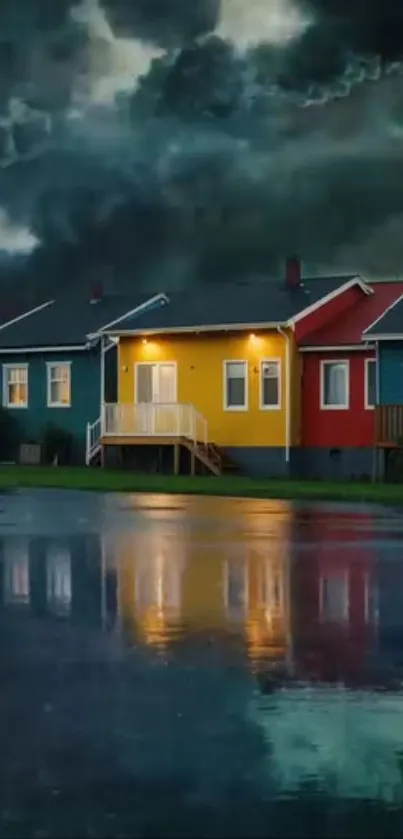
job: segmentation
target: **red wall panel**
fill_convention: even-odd
[[[359,287],[355,286],[339,294],[327,303],[324,304],[295,324],[295,335],[298,343],[310,334],[321,328],[355,304],[363,299],[363,292]]]
[[[326,352],[303,353],[302,358],[301,408],[301,445],[307,447],[321,447],[334,448],[372,446],[374,438],[374,410],[365,409],[365,359],[375,357],[372,351],[361,351],[342,352],[337,351],[330,353]],[[325,360],[340,360],[348,359],[350,363],[350,408],[345,410],[320,410],[320,361]]]

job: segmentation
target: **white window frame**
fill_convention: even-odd
[[[14,410],[23,409],[28,408],[29,400],[29,367],[28,363],[7,363],[2,365],[3,387],[3,391],[2,395],[3,399],[3,407]],[[9,402],[9,387],[8,374],[10,370],[14,370],[16,369],[22,369],[26,371],[26,387],[27,395],[25,403],[17,404]]]
[[[260,410],[264,411],[281,410],[282,390],[281,386],[282,370],[281,358],[265,358],[260,361],[259,368],[259,402]],[[278,367],[278,402],[274,405],[263,405],[263,364],[276,364]]]
[[[72,361],[51,361],[46,363],[47,374],[47,408],[71,408],[71,367]],[[57,367],[66,367],[69,372],[69,403],[52,402],[51,397],[51,388],[52,378],[51,374],[52,368]]]
[[[227,359],[223,361],[223,407],[225,411],[238,412],[243,412],[248,410],[249,392],[249,370],[248,361],[244,359]],[[232,364],[243,364],[245,371],[245,396],[243,405],[228,405],[227,400],[227,367]]]
[[[338,411],[345,410],[349,410],[350,406],[350,363],[348,359],[342,358],[333,358],[331,359],[321,360],[320,365],[320,406],[321,410]],[[326,367],[336,364],[341,364],[345,366],[347,374],[346,379],[347,394],[345,403],[340,405],[329,405],[324,402],[325,388],[325,371]]]
[[[376,359],[370,359],[365,359],[364,384],[364,400],[365,410],[374,410],[376,401],[376,366]],[[368,393],[368,387],[369,379],[368,372],[370,363],[375,366],[375,404],[369,404]]]

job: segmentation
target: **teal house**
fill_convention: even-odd
[[[376,344],[377,368],[374,451],[376,456],[374,461],[375,467],[374,474],[380,477],[390,477],[399,481],[403,479],[403,307],[403,295],[363,332],[362,340]]]
[[[376,345],[378,362],[377,403],[382,406],[403,405],[403,295],[383,313],[384,314],[368,327],[363,334],[363,340],[370,341]]]
[[[101,407],[104,401],[116,401],[117,379],[117,342],[103,334],[104,330],[155,307],[165,305],[169,300],[163,295],[105,295],[98,289],[86,297],[66,296],[46,302],[0,326],[0,390],[2,398],[2,426],[10,440],[7,452],[2,446],[1,459],[13,459],[21,443],[40,444],[45,459],[52,462],[82,464],[95,462],[100,452],[99,442]]]

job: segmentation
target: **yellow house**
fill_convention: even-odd
[[[105,458],[110,464],[118,453],[143,469],[170,469],[176,473],[183,470],[194,472],[199,466],[216,474],[232,467],[252,475],[280,476],[289,474],[292,451],[299,445],[300,363],[297,351],[296,326],[311,320],[317,329],[317,312],[358,279],[334,278],[301,281],[298,262],[289,260],[285,280],[279,284],[260,281],[242,284],[209,285],[170,295],[166,304],[106,331],[104,340],[118,342],[118,399],[116,404],[103,405],[101,421],[101,441]]]

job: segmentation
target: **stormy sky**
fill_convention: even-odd
[[[142,285],[158,290],[191,283],[275,273],[287,254],[298,252],[310,270],[357,270],[370,275],[403,275],[403,6],[399,0],[91,0],[20,0],[2,0],[0,7],[0,277],[28,282],[46,290],[66,285],[78,287],[99,278],[109,287],[125,289]]]

